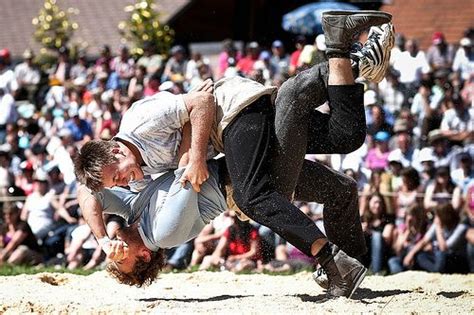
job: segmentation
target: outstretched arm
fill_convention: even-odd
[[[109,259],[116,260],[120,260],[126,258],[128,255],[128,246],[125,242],[118,240],[110,240],[107,234],[105,224],[103,218],[103,209],[100,203],[84,185],[79,185],[77,198],[84,218],[98,242]]]
[[[189,157],[189,163],[184,174],[183,175],[180,180],[181,183],[188,181],[192,184],[194,190],[198,192],[200,191],[200,186],[209,176],[206,162],[207,158],[207,146],[209,141],[210,133],[215,115],[215,105],[213,95],[205,90],[194,92],[187,94],[183,96],[186,107],[189,113],[191,126],[191,151]]]

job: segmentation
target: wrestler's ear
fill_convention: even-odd
[[[150,262],[151,260],[151,251],[147,248],[142,248],[141,251],[141,255],[145,261],[146,262]]]
[[[120,147],[116,146],[118,147],[113,147],[112,149],[112,153],[115,154],[119,154],[121,151]]]

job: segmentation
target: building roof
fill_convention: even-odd
[[[82,0],[78,1],[70,0],[58,0],[57,3],[63,11],[69,8],[74,8],[79,10],[79,15],[72,15],[71,20],[79,23],[79,28],[74,34],[72,42],[82,43],[86,42],[88,46],[87,53],[97,54],[100,47],[106,44],[110,45],[113,51],[116,51],[121,42],[121,38],[117,26],[119,22],[127,18],[127,14],[124,10],[125,6],[136,3],[134,0]],[[37,53],[41,47],[33,38],[34,27],[31,20],[38,15],[40,9],[44,2],[40,0],[2,0],[2,9],[0,15],[0,49],[7,48],[11,51],[12,56],[20,56],[26,48],[31,48]],[[188,4],[192,0],[161,0],[156,2],[157,8],[161,15],[160,20],[164,22],[168,21]]]

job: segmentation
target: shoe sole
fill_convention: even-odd
[[[359,273],[356,277],[356,280],[354,285],[349,296],[348,295],[349,300],[360,285],[361,283],[364,279],[367,272],[367,268],[364,267]]]
[[[347,10],[349,11],[327,11],[322,14],[323,17],[328,16],[352,15],[359,16],[385,17],[389,19],[386,23],[390,22],[392,18],[392,15],[386,12],[381,11],[369,10],[365,10],[353,11]]]

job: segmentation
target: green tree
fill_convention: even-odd
[[[159,14],[157,11],[153,0],[136,0],[136,4],[127,6],[124,10],[130,14],[128,20],[120,22],[118,26],[120,34],[129,42],[130,42],[135,46],[131,49],[133,54],[142,55],[145,43],[151,43],[156,52],[163,55],[167,54],[174,39],[174,31],[167,25],[162,24],[159,20]]]
[[[45,0],[43,5],[37,17],[33,18],[32,23],[35,26],[34,39],[48,49],[57,50],[62,46],[66,46],[72,37],[75,30],[79,27],[77,23],[70,21],[71,14],[77,14],[78,10],[70,8],[66,12],[60,9],[55,0]]]

